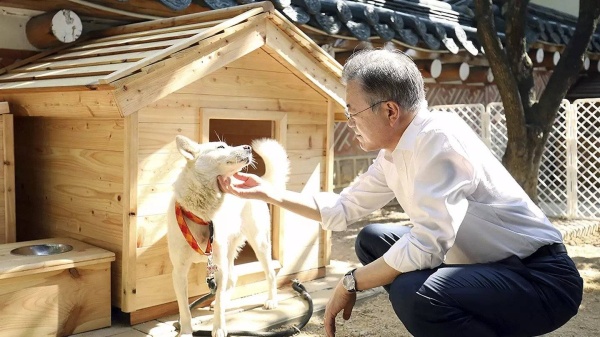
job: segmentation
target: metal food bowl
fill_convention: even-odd
[[[25,246],[14,249],[9,253],[14,255],[35,256],[43,256],[59,254],[67,252],[72,250],[74,248],[70,245],[66,244],[47,243],[49,244],[42,244]]]

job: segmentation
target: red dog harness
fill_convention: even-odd
[[[179,203],[175,201],[175,213],[178,225],[185,239],[193,250],[201,254],[209,256],[212,254],[213,229],[213,225],[212,221],[206,221],[198,217],[189,211],[183,209]],[[208,225],[210,230],[210,235],[205,252],[200,248],[195,238],[191,232],[184,218],[184,216],[191,220],[196,224],[204,226]]]

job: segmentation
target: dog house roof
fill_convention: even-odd
[[[79,97],[102,97],[115,107],[112,111],[92,110],[86,115],[114,117],[117,110],[119,116],[125,116],[193,82],[239,58],[259,48],[264,48],[274,58],[281,61],[288,69],[326,97],[330,97],[340,106],[344,106],[344,89],[341,83],[341,65],[277,11],[270,2],[259,3],[116,27],[92,33],[77,42],[44,52],[22,61],[0,71],[0,98],[19,105],[15,110],[15,114],[30,115],[52,115],[40,109],[34,113],[31,93],[43,94],[48,99],[49,93],[66,92],[78,92]],[[22,93],[29,93],[27,103]]]

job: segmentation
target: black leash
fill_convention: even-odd
[[[313,312],[313,303],[311,297],[302,284],[295,279],[292,283],[292,288],[302,296],[308,302],[308,308],[301,321],[297,326],[293,326],[286,330],[278,331],[264,331],[266,332],[258,331],[230,331],[227,336],[246,336],[269,337],[282,337],[291,336],[300,332],[300,331],[309,321]],[[212,292],[196,300],[190,304],[190,310],[199,304],[214,297],[214,292]],[[203,330],[193,331],[193,336],[211,336],[211,331]]]

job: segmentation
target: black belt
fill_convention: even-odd
[[[567,250],[564,244],[560,243],[554,243],[552,244],[543,246],[539,248],[539,249],[525,259],[533,259],[552,255],[562,254],[566,254]]]

